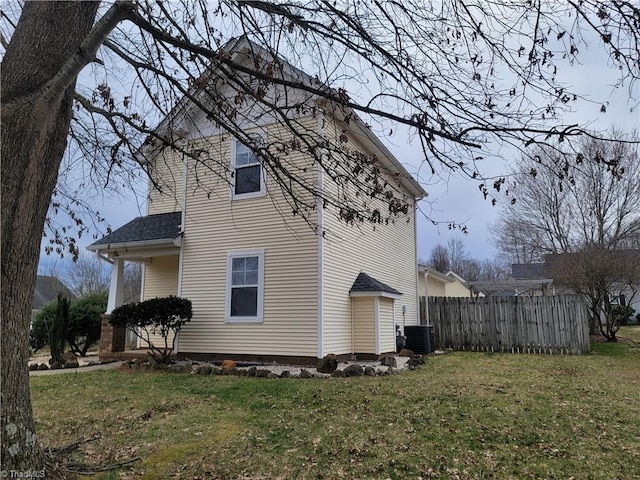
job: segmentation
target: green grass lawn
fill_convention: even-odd
[[[33,402],[41,440],[45,445],[56,446],[100,434],[100,439],[85,445],[83,462],[116,462],[136,455],[143,459],[132,467],[100,475],[95,478],[184,479],[457,479],[640,479],[640,349],[630,344],[597,347],[592,355],[570,356],[458,353],[429,358],[423,369],[398,376],[300,380],[148,373],[131,374],[115,371],[35,377],[31,379]]]

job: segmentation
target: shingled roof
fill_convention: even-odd
[[[56,299],[57,295],[61,293],[70,299],[74,299],[75,297],[64,283],[61,282],[57,277],[51,276],[45,276],[37,275],[36,280],[32,309],[36,310],[40,310],[47,304]]]
[[[512,278],[523,279],[545,279],[550,277],[549,268],[547,264],[543,263],[532,263],[528,264],[511,264],[512,274]]]
[[[367,294],[384,293],[396,296],[402,295],[402,293],[386,284],[374,278],[363,272],[361,272],[356,279],[350,290],[350,294]]]
[[[87,250],[96,250],[129,244],[161,243],[164,239],[168,242],[179,237],[181,220],[182,216],[181,212],[167,213],[138,217],[88,246]]]

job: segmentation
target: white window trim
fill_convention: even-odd
[[[259,191],[240,194],[235,193],[236,168],[235,164],[236,158],[236,151],[238,143],[240,143],[237,139],[233,139],[231,147],[231,170],[233,173],[232,181],[230,187],[231,200],[238,200],[251,198],[262,197],[266,195],[266,184],[265,180],[266,172],[261,163],[257,164],[260,166],[260,189]],[[266,135],[262,132],[253,132],[262,137],[263,140],[266,141]]]
[[[264,259],[265,249],[255,249],[251,250],[231,251],[227,252],[226,292],[225,297],[225,323],[263,323],[264,284]],[[231,301],[232,273],[232,260],[236,258],[251,257],[258,256],[258,284],[257,307],[257,316],[253,317],[231,317],[230,313]]]

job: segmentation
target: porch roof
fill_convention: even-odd
[[[390,286],[374,278],[363,272],[360,272],[350,290],[350,296],[384,296],[394,298],[400,298],[402,293]]]
[[[173,246],[181,234],[181,226],[182,212],[167,213],[138,217],[88,246],[86,248],[91,251],[108,250],[125,247]]]

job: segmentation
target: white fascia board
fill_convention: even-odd
[[[401,299],[401,294],[396,294],[388,292],[382,291],[357,291],[349,293],[350,297],[381,297],[395,299]]]
[[[400,173],[400,184],[411,194],[416,201],[428,196],[428,194],[402,164],[370,129],[352,109],[343,107],[342,111],[352,113],[353,117],[350,123],[347,125],[333,115],[335,121],[344,125],[349,129],[353,129],[371,150],[376,153],[380,162],[393,173]],[[319,100],[318,104],[326,107],[328,100]]]
[[[387,160],[390,165],[384,165],[391,169],[392,171],[396,169],[401,176],[400,180],[405,189],[413,195],[415,200],[419,200],[428,196],[428,194],[400,162],[371,130],[367,126],[363,124],[361,120],[357,118],[357,121],[353,122],[367,139],[382,153],[381,161]]]
[[[419,265],[419,269],[418,267],[419,272],[425,272],[429,274],[429,276],[431,276],[435,277],[444,282],[451,283],[455,282],[454,281],[451,277],[436,270],[430,267],[425,266],[423,265]]]
[[[166,246],[171,247],[180,246],[182,240],[180,236],[176,238],[161,239],[142,241],[127,242],[90,245],[86,247],[87,250],[92,251],[110,252],[121,249],[136,249],[150,247]]]
[[[446,275],[452,277],[456,279],[462,283],[466,284],[467,283],[465,279],[464,279],[454,272],[453,271],[449,271]]]

